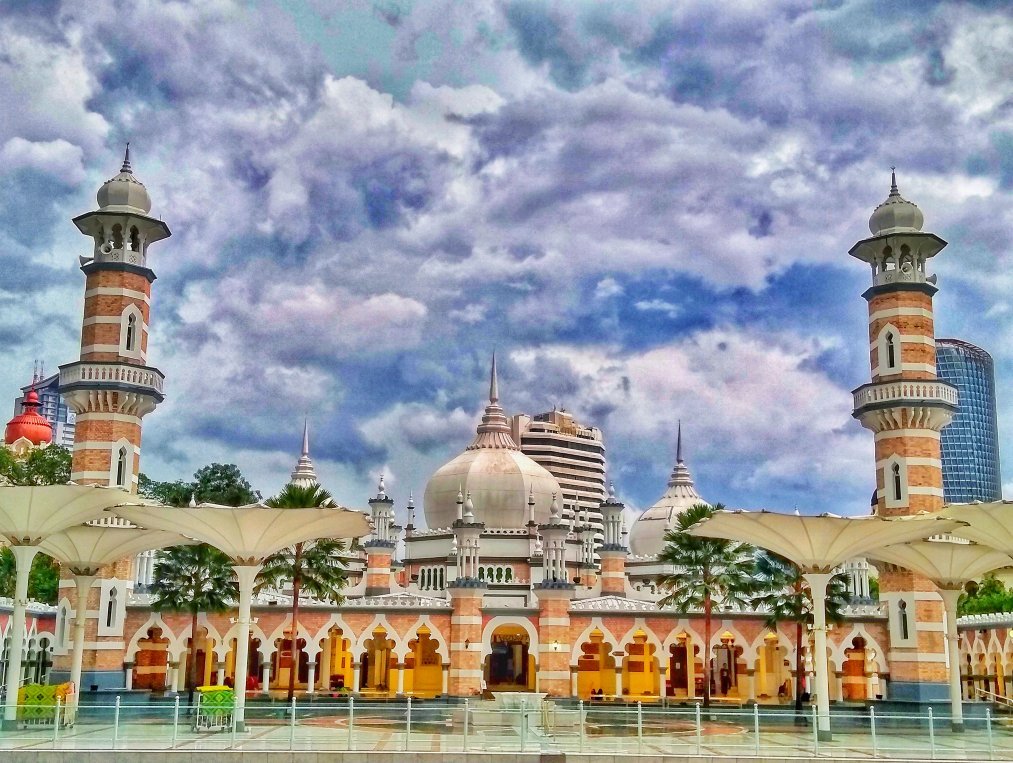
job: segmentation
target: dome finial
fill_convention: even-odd
[[[301,455],[304,457],[309,457],[309,445],[308,422],[308,417],[304,417],[304,426]]]
[[[490,380],[490,385],[489,398],[490,402],[494,404],[498,402],[499,398],[498,389],[497,366],[496,361],[496,353],[494,349],[492,356]]]
[[[676,457],[677,463],[683,462],[682,449],[681,422],[679,418],[677,428],[677,452]]]
[[[891,185],[890,196],[899,196],[899,190],[897,185],[896,176],[896,167],[891,165]]]
[[[122,166],[120,172],[128,173],[132,173],[132,169],[130,159],[129,140],[126,144],[124,158]]]

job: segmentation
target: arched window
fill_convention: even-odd
[[[113,236],[113,245],[114,249],[123,249],[123,235],[122,226],[119,224],[114,225],[112,230]]]
[[[485,569],[480,567],[478,573],[478,578],[481,582],[485,580]]]
[[[118,451],[116,470],[116,486],[125,487],[128,472],[127,465],[128,452],[126,446],[121,446]]]
[[[894,462],[891,469],[892,475],[892,479],[893,497],[896,502],[902,500],[902,486],[901,471],[899,463]]]
[[[513,569],[508,567],[505,572],[505,582],[510,583],[513,579],[512,570]]]
[[[887,366],[892,369],[896,367],[896,355],[895,338],[892,332],[888,332],[885,337],[887,356]]]
[[[140,251],[140,246],[138,229],[133,225],[130,229],[130,250],[136,252]]]
[[[907,607],[906,601],[902,600],[898,602],[899,616],[899,627],[900,625],[901,638],[905,640],[909,638],[909,625]]]
[[[137,324],[136,315],[130,314],[127,319],[125,345],[128,351],[135,351]]]
[[[109,595],[106,610],[106,628],[112,628],[115,620],[116,608],[117,591],[114,587],[109,590]]]
[[[444,568],[440,567],[438,571],[439,582],[438,586],[440,590],[444,589],[445,585],[444,578]]]
[[[57,630],[56,641],[62,648],[67,642],[67,624],[68,612],[66,606],[61,605],[59,611],[57,621]]]

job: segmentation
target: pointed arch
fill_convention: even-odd
[[[163,637],[167,639],[171,644],[176,637],[173,633],[171,628],[166,624],[162,618],[161,613],[157,612],[152,612],[146,620],[136,629],[127,646],[124,657],[124,662],[133,662],[140,648],[139,643],[141,640],[147,638],[148,631],[154,628],[158,628],[161,632]]]
[[[879,375],[883,375],[899,373],[902,367],[902,335],[899,329],[892,323],[888,323],[880,329],[876,339],[876,354],[877,360],[875,372]]]
[[[491,618],[483,627],[482,636],[481,656],[483,660],[492,653],[492,634],[499,626],[510,625],[521,627],[527,634],[529,638],[528,653],[537,657],[539,653],[540,643],[537,630],[532,623],[530,618],[522,616],[514,616],[502,615]]]
[[[403,647],[396,648],[394,653],[402,663],[410,650],[409,644],[416,636],[419,629],[426,627],[430,632],[430,638],[437,643],[439,653],[446,661],[450,661],[450,652],[449,645],[442,633],[433,622],[429,614],[422,614],[408,629],[404,637]]]
[[[619,640],[615,635],[602,621],[601,617],[593,617],[588,625],[572,643],[570,662],[571,665],[576,665],[579,658],[582,652],[581,648],[583,644],[589,640],[592,633],[596,630],[600,631],[604,637],[615,649],[619,648]]]

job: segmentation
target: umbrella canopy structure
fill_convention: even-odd
[[[687,531],[694,536],[736,540],[765,548],[791,561],[799,567],[811,590],[813,601],[814,658],[818,723],[818,734],[827,740],[831,737],[829,706],[829,676],[826,655],[826,590],[834,569],[850,559],[882,546],[922,539],[952,530],[960,522],[935,515],[919,515],[907,517],[887,518],[874,515],[852,518],[828,514],[809,516],[769,512],[719,511]]]
[[[102,567],[149,549],[196,542],[174,532],[117,527],[77,525],[49,536],[40,543],[40,549],[54,558],[69,569],[74,574],[76,594],[71,680],[75,687],[80,687],[81,678],[88,592]],[[74,696],[79,698],[79,690]]]
[[[949,686],[951,706],[951,725],[954,730],[963,730],[963,714],[960,682],[959,651],[957,625],[957,603],[965,582],[996,569],[1013,564],[1013,556],[979,544],[941,540],[913,542],[890,546],[870,552],[866,555],[875,561],[904,567],[929,579],[938,586],[946,613],[946,634],[949,664]]]
[[[941,515],[960,522],[960,527],[952,533],[957,536],[1013,555],[1013,502],[999,501],[1000,502],[965,504],[951,504],[943,508]]]
[[[25,627],[25,615],[30,567],[42,541],[49,536],[69,528],[103,516],[106,509],[136,499],[123,489],[70,483],[63,485],[35,486],[0,486],[0,535],[10,542],[15,560],[16,578],[13,610],[11,620],[9,657],[5,684],[6,700],[4,711],[4,726],[10,726],[16,722],[18,688],[20,684]]]
[[[369,520],[363,513],[340,507],[329,508],[281,509],[256,504],[236,508],[210,505],[182,508],[154,508],[124,507],[114,512],[138,526],[178,532],[218,548],[231,558],[239,587],[239,610],[235,667],[235,684],[237,691],[235,714],[237,726],[243,729],[245,717],[245,695],[253,587],[264,560],[273,553],[297,543],[320,538],[358,538],[370,532]]]

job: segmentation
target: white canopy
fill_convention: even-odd
[[[106,509],[127,503],[138,502],[138,498],[119,488],[68,483],[64,485],[32,486],[0,486],[0,534],[16,545],[38,545],[41,539],[70,527],[101,517]]]
[[[893,544],[922,539],[952,530],[959,522],[936,515],[918,515],[907,517],[886,518],[878,516],[844,517],[828,514],[810,516],[759,511],[717,511],[709,518],[702,521],[688,531],[693,536],[729,539],[756,545],[774,552],[797,564],[802,570],[828,572],[848,560],[874,549]]]
[[[959,521],[961,525],[953,534],[957,536],[992,548],[1013,555],[1013,502],[1000,501],[991,503],[959,504],[952,504],[945,507],[941,514],[954,520]]]
[[[196,542],[174,532],[117,527],[78,525],[49,536],[40,544],[42,551],[66,565],[73,571],[80,571],[83,575],[121,559],[129,557],[146,550],[176,545],[188,545]]]
[[[209,505],[182,508],[168,507],[124,507],[116,509],[114,513],[142,527],[176,532],[217,547],[238,564],[258,564],[275,552],[297,543],[319,538],[356,538],[366,535],[370,530],[369,519],[362,513],[341,507],[296,509],[288,508],[271,508],[258,504],[240,507],[225,507]]]
[[[941,587],[953,588],[993,570],[1013,565],[1013,559],[1006,553],[975,543],[965,543],[941,540],[928,540],[892,545],[867,553],[870,559],[904,567],[929,579]],[[961,533],[962,527],[955,531]]]

